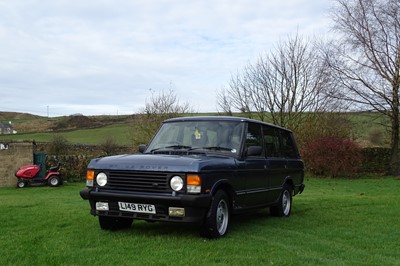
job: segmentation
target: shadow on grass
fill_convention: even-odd
[[[121,232],[138,235],[147,236],[165,236],[181,238],[187,238],[200,237],[200,224],[192,224],[168,222],[149,222],[141,220],[135,220],[133,223],[131,228],[121,231]],[[262,225],[267,223],[277,218],[270,216],[268,209],[262,209],[260,210],[250,211],[245,213],[231,216],[229,233],[235,232],[248,231],[249,228],[253,228],[257,225]]]
[[[135,220],[132,225],[132,226],[129,230],[133,233],[148,236],[166,236],[166,235],[174,237],[188,236],[192,237],[198,235],[199,230],[199,226],[195,224],[178,223],[166,222],[150,222],[138,220]]]

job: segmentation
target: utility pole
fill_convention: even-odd
[[[49,119],[49,105],[47,105],[47,116]]]

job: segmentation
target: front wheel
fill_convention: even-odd
[[[229,225],[230,213],[229,200],[227,194],[223,191],[219,189],[215,195],[205,219],[204,223],[201,230],[201,235],[210,239],[217,238],[221,237],[226,235],[228,230]]]
[[[132,218],[115,217],[99,216],[99,220],[100,228],[103,230],[117,230],[130,228],[132,224],[133,220]]]
[[[17,188],[23,188],[27,186],[27,182],[21,179],[18,179],[17,184]]]
[[[282,192],[280,196],[278,205],[270,208],[270,211],[273,216],[283,217],[287,217],[290,215],[292,206],[292,191],[290,186],[286,184],[285,184],[282,190]]]
[[[48,180],[48,185],[52,187],[55,187],[60,185],[61,183],[61,179],[58,175],[55,175],[51,176]]]

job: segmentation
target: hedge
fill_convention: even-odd
[[[61,172],[65,181],[73,182],[84,181],[86,174],[86,168],[89,162],[92,158],[104,156],[96,147],[80,146],[71,148],[71,150],[80,150],[82,154],[76,155],[48,155],[48,165],[53,165],[59,161],[62,163],[62,168]],[[366,174],[386,175],[388,172],[391,154],[391,150],[388,148],[362,148],[362,163],[361,167],[358,171],[359,175]],[[119,153],[127,153],[131,152],[129,148],[120,147]],[[90,151],[86,155],[84,151]]]
[[[363,173],[381,174],[384,175],[388,174],[389,170],[390,163],[391,157],[391,149],[389,148],[363,148],[362,152],[363,154],[362,166],[361,167],[360,172]]]

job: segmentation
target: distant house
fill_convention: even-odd
[[[0,123],[0,134],[4,134],[2,135],[9,134],[15,134],[18,132],[14,130],[12,125],[11,120],[8,124],[6,123],[7,124]]]

